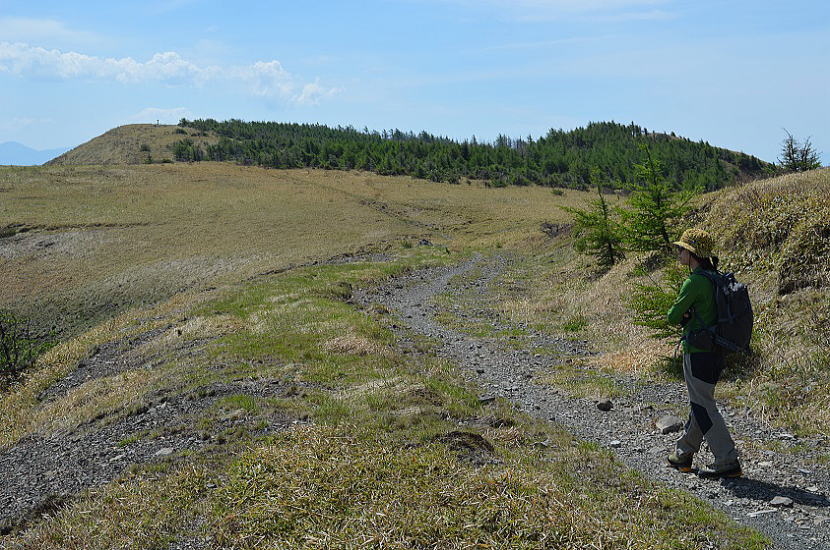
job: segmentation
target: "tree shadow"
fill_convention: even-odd
[[[725,478],[720,480],[720,484],[738,498],[748,499],[767,503],[778,495],[790,498],[796,504],[825,508],[830,508],[830,500],[824,495],[814,493],[794,487],[787,487],[768,482],[745,477],[740,478]]]
[[[663,356],[659,358],[655,365],[655,369],[660,373],[666,376],[671,380],[684,381],[682,354],[667,356]]]
[[[724,356],[724,369],[721,376],[721,380],[728,380],[732,381],[741,378],[749,378],[762,369],[762,358],[760,354],[751,349],[749,353],[729,353]]]

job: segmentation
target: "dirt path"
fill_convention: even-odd
[[[501,397],[511,400],[517,407],[539,417],[558,422],[578,436],[612,449],[621,461],[650,478],[687,491],[721,509],[738,522],[758,529],[774,540],[776,549],[830,549],[830,471],[815,458],[830,451],[830,442],[825,438],[802,440],[760,424],[744,411],[722,408],[741,452],[746,477],[736,480],[705,481],[694,474],[681,474],[664,466],[665,456],[671,449],[677,433],[663,435],[656,430],[655,420],[687,402],[683,383],[648,383],[625,376],[615,376],[613,383],[624,388],[626,397],[615,399],[611,411],[601,412],[592,399],[572,398],[562,390],[538,380],[551,372],[558,361],[549,354],[554,349],[565,356],[588,354],[585,344],[534,332],[524,327],[511,327],[494,312],[482,307],[459,315],[465,325],[481,327],[483,323],[497,332],[519,328],[530,336],[511,337],[507,346],[504,337],[473,337],[461,327],[452,329],[436,321],[436,314],[446,313],[442,294],[481,296],[510,262],[504,256],[485,259],[478,256],[451,268],[431,268],[408,274],[378,288],[362,291],[355,296],[362,305],[383,304],[401,319],[399,334],[405,345],[410,329],[437,342],[438,353],[459,363],[465,375],[483,389],[482,398]],[[792,507],[773,507],[769,502],[778,495],[792,499]]]

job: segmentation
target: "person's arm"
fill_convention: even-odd
[[[669,323],[675,325],[682,324],[685,315],[693,305],[697,298],[697,292],[698,285],[694,285],[691,276],[684,281],[677,298],[667,314]]]

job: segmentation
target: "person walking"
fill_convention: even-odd
[[[689,267],[690,274],[683,284],[676,300],[668,312],[668,322],[683,325],[683,372],[689,395],[690,413],[684,432],[676,444],[675,451],[667,457],[669,465],[683,472],[693,472],[693,458],[705,438],[715,458],[714,463],[697,471],[700,477],[740,477],[742,473],[737,451],[724,420],[717,407],[714,396],[715,386],[720,377],[724,362],[722,353],[714,344],[711,333],[705,329],[716,324],[718,318],[713,284],[703,270],[716,271],[718,259],[713,256],[713,239],[705,230],[689,229],[684,232],[679,241],[673,243],[677,249],[679,263]]]

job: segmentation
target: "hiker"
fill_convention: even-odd
[[[702,271],[717,271],[718,258],[713,256],[713,240],[707,232],[699,229],[689,229],[684,232],[679,241],[673,243],[677,248],[679,264],[688,266],[691,272],[683,284],[675,302],[668,312],[668,322],[683,325],[683,373],[687,385],[691,410],[683,434],[677,442],[675,451],[668,456],[669,465],[683,472],[691,472],[693,457],[705,438],[715,457],[715,463],[697,470],[700,477],[740,477],[742,473],[735,445],[722,416],[718,410],[714,397],[715,386],[720,377],[724,361],[722,351],[714,343],[712,333],[704,329],[717,324],[718,316],[713,283]]]

